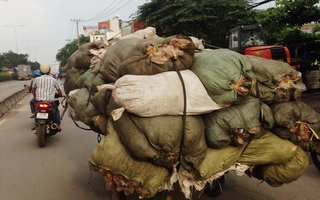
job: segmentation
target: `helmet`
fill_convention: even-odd
[[[39,69],[36,70],[35,69],[33,74],[35,75],[33,76],[41,76],[41,73]]]
[[[44,63],[40,65],[40,72],[43,74],[48,74],[50,72],[51,68],[49,64],[45,63]]]

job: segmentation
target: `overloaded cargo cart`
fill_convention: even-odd
[[[89,159],[90,169],[102,175],[106,182],[106,188],[113,191],[113,199],[119,199],[136,193],[142,198],[150,198],[165,190],[172,190],[174,183],[178,184],[186,199],[190,199],[192,190],[205,190],[207,194],[214,196],[221,193],[221,187],[217,187],[217,181],[224,182],[223,175],[229,171],[236,171],[238,175],[244,175],[261,180],[273,187],[278,187],[296,180],[305,172],[310,162],[306,152],[319,149],[320,115],[300,100],[301,94],[305,88],[299,72],[283,62],[245,55],[226,49],[209,50],[204,48],[197,38],[178,35],[167,37],[158,37],[154,28],[148,27],[112,44],[99,41],[84,44],[72,55],[64,68],[66,75],[64,88],[68,96],[67,102],[70,116],[75,120],[81,121],[102,137]]]

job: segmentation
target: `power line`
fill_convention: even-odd
[[[104,10],[94,17],[86,21],[91,21],[99,17],[104,14],[104,12],[110,8],[116,1],[117,0],[115,0],[109,5],[110,6],[104,9]]]
[[[70,38],[73,38],[75,31],[74,26],[75,24],[71,21],[70,20],[68,33],[66,38],[68,38],[65,40],[70,40]]]
[[[122,2],[125,0],[122,0],[119,2],[111,8],[107,10],[109,11],[105,12],[102,12],[98,15],[96,17],[89,19],[91,20],[85,20],[87,21],[91,21],[98,20],[104,18],[108,17],[107,16],[112,14],[119,10],[128,5],[128,3],[132,1],[133,0],[129,0],[124,3],[117,8],[115,7],[117,6]],[[106,10],[107,9],[103,10],[106,11]]]
[[[271,2],[272,1],[276,1],[274,0],[265,0],[258,2],[251,5],[248,9],[252,9],[261,5]]]

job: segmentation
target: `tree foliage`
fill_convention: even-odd
[[[317,22],[315,21],[320,22],[320,8],[315,4],[319,4],[319,0],[276,0],[276,5],[277,5],[276,9],[278,13],[277,21],[281,24],[285,24],[293,26],[300,26],[306,23],[313,22],[311,21]]]
[[[18,54],[11,51],[8,52],[0,54],[0,67],[1,71],[4,67],[8,68],[13,69],[19,65],[20,64],[25,64],[30,65],[32,70],[38,69],[40,65],[38,62],[32,62],[28,60],[28,54]]]
[[[318,0],[276,0],[276,7],[271,8],[266,10],[259,13],[259,23],[264,24],[266,37],[269,44],[276,43],[280,43],[284,44],[293,43],[305,42],[313,40],[320,39],[320,35],[303,33],[300,29],[303,24],[312,22],[319,23],[320,21],[320,8],[317,6]]]
[[[317,5],[318,0],[276,0],[276,7],[264,10],[251,9],[254,1],[246,0],[151,0],[151,2],[146,3],[139,7],[137,12],[136,17],[139,22],[143,22],[148,26],[156,27],[157,35],[164,37],[180,33],[180,34],[193,36],[204,39],[207,43],[222,47],[226,47],[225,38],[227,31],[235,27],[241,25],[255,24],[259,23],[263,25],[265,29],[269,44],[276,43],[284,43],[294,36],[299,38],[307,36],[299,30],[302,24],[312,22],[319,22],[320,18],[320,11]]]
[[[56,60],[61,63],[59,68],[60,69],[66,65],[70,56],[76,51],[78,50],[78,44],[77,46],[78,41],[76,40],[74,40],[68,43],[63,47],[59,50],[56,56]],[[83,44],[90,42],[90,38],[86,36],[82,35],[80,35],[79,39],[80,43],[80,47]]]
[[[248,9],[251,1],[245,0],[210,0],[162,0],[154,0],[139,7],[137,13],[136,13],[138,21],[143,22],[148,26],[156,27],[158,35],[164,37],[176,34],[191,35],[199,38],[203,38],[207,43],[223,46],[225,46],[225,38],[227,31],[235,25],[254,22],[255,14],[249,10],[246,12],[242,12],[247,9]]]

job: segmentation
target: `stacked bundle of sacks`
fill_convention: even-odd
[[[107,189],[112,186],[128,195],[137,192],[141,198],[151,198],[159,191],[172,189],[174,183],[178,182],[187,199],[191,197],[191,186],[202,191],[205,186],[229,171],[234,169],[239,175],[246,174],[262,180],[275,187],[298,179],[308,167],[308,157],[304,150],[308,147],[316,148],[319,141],[320,115],[299,100],[303,86],[300,74],[285,63],[244,55],[225,49],[209,50],[202,47],[195,38],[178,35],[165,38],[156,36],[154,29],[149,27],[133,37],[127,37],[110,46],[100,41],[84,45],[74,54],[82,56],[84,66],[78,66],[72,55],[65,68],[67,72],[65,88],[68,98],[69,110],[74,119],[82,121],[94,131],[106,135],[91,154],[90,165],[92,170],[100,172],[105,178]],[[90,63],[83,60],[90,57]]]

